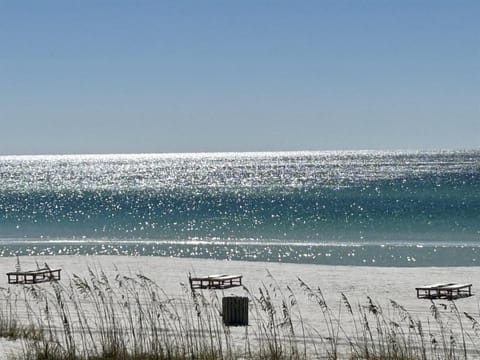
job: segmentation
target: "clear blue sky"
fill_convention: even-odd
[[[480,1],[404,0],[355,0],[275,1],[251,0],[134,1],[82,0],[0,1],[0,154],[95,153],[230,151],[376,149],[414,149],[479,148],[480,141]]]

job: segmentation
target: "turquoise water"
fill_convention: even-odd
[[[474,265],[480,262],[480,151],[404,152],[373,152],[228,153],[206,154],[127,155],[22,156],[0,157],[0,255],[7,256],[22,254],[131,254],[330,264],[395,266]]]

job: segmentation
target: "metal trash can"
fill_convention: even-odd
[[[223,297],[222,302],[222,315],[223,321],[226,326],[248,326],[248,297]]]

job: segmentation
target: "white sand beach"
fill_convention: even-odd
[[[243,274],[243,284],[256,295],[260,286],[276,281],[281,289],[289,286],[297,296],[299,308],[306,323],[312,327],[324,321],[318,305],[303,295],[303,291],[299,284],[299,277],[313,288],[321,288],[329,306],[334,309],[339,309],[342,302],[341,293],[345,294],[352,305],[367,304],[367,295],[383,306],[385,310],[390,309],[389,300],[392,299],[407,309],[413,316],[426,322],[431,318],[430,309],[431,301],[416,298],[415,287],[426,284],[447,282],[458,283],[472,283],[473,296],[454,301],[461,312],[466,312],[476,317],[479,316],[480,298],[476,293],[479,287],[480,267],[395,268],[385,267],[329,266],[298,264],[225,261],[179,258],[121,256],[65,256],[39,257],[20,257],[22,270],[34,269],[46,262],[49,266],[62,269],[62,283],[67,283],[73,275],[88,276],[88,267],[100,269],[113,278],[117,272],[125,275],[140,273],[153,280],[171,297],[179,296],[184,292],[181,284],[188,284],[188,274],[197,275],[220,274]],[[4,274],[15,269],[16,259],[8,256],[0,261],[0,270]],[[2,340],[1,344],[0,358],[6,358],[6,354],[19,346],[17,342]],[[245,289],[238,287],[218,291],[224,296],[232,295],[237,296],[245,295]],[[20,285],[7,285],[7,277],[3,274],[2,288],[10,286],[13,291],[19,291]],[[448,300],[438,300],[435,302],[448,304]],[[38,286],[48,286],[47,282]],[[268,272],[272,275],[274,280],[268,276]],[[348,322],[342,325],[349,326]]]

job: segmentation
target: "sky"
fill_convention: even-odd
[[[195,0],[187,1],[135,0],[28,1],[0,0],[0,154],[151,153],[180,152],[384,149],[480,149],[480,0],[450,0],[349,0],[284,1],[280,0]]]

